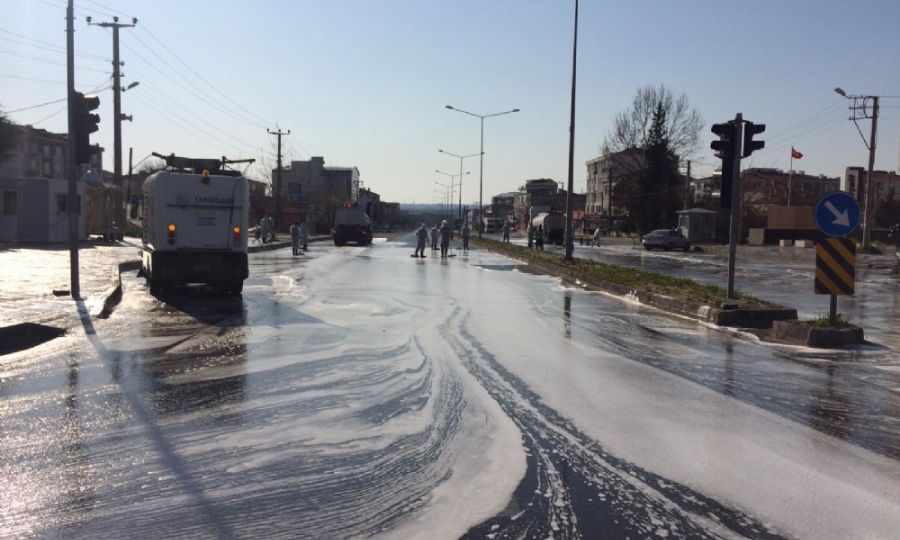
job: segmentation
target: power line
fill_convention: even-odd
[[[4,49],[0,49],[0,53],[6,54],[24,59],[60,66],[66,66],[65,62],[60,62],[55,60],[27,55],[14,51]],[[84,71],[88,71],[102,73],[108,73],[104,70],[84,67],[76,67],[77,70]]]
[[[239,148],[209,133],[203,132],[203,136],[198,135],[198,131],[202,131],[192,124],[188,124],[181,119],[177,118],[153,104],[144,96],[135,96],[134,98],[143,103],[148,107],[167,119],[165,120],[199,141],[204,143],[217,152],[223,151],[221,146],[216,146],[209,141],[213,140],[238,152],[243,152]]]
[[[24,77],[10,74],[0,73],[0,77],[4,77],[23,80],[36,82],[40,82],[52,84],[66,84],[66,81],[57,81],[53,80]]]
[[[11,35],[20,39],[15,39],[8,37],[0,36],[0,40],[8,41],[20,45],[36,48],[53,52],[65,53],[66,50],[64,46],[54,44],[44,41],[35,39],[28,36],[0,28],[0,32]],[[85,52],[75,52],[76,56],[97,61],[107,62],[108,60],[103,56]]]
[[[181,108],[188,114],[194,117],[211,128],[236,141],[247,148],[255,148],[255,146],[214,125],[179,101],[174,99],[166,92],[151,82],[139,72],[133,70],[134,73],[138,75],[142,82],[149,90],[159,94],[161,98],[171,103],[177,104]]]
[[[65,106],[60,109],[49,115],[36,121],[30,125],[35,126],[58,115],[63,112],[67,110],[68,106]]]
[[[43,103],[12,110],[6,111],[9,114],[37,108],[53,104],[62,102],[67,100],[67,98],[60,99]]]
[[[88,3],[99,7],[107,11],[111,14],[117,14],[128,17],[132,17],[132,14],[128,14],[93,0],[83,0]]]
[[[144,62],[150,67],[157,71],[165,78],[179,86],[184,90],[202,102],[219,111],[225,114],[233,117],[241,121],[247,122],[239,116],[235,116],[225,109],[210,101],[202,94],[185,85],[180,81],[171,77],[170,75],[158,67],[127,44],[122,45],[138,58]]]
[[[266,127],[262,124],[241,114],[217,101],[212,101],[212,97],[208,95],[209,88],[217,88],[206,81],[207,87],[201,87],[191,78],[185,75],[177,68],[173,66],[161,56],[157,53],[155,49],[146,44],[139,36],[135,35],[135,39],[145,48],[149,51],[174,73],[202,94],[200,98],[218,108],[223,112],[231,115],[247,123],[256,125],[258,127]],[[196,75],[202,79],[200,75],[192,71]],[[140,57],[147,63],[146,58]]]
[[[191,67],[168,47],[164,42],[155,36],[145,25],[140,28],[149,35],[152,39],[158,43],[193,74],[199,78],[211,88],[244,112],[262,122],[259,125],[264,127],[270,124],[269,122],[248,110],[225,93],[220,90],[218,86],[211,83],[199,73]]]

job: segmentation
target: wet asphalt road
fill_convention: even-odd
[[[740,291],[797,309],[801,318],[810,319],[826,315],[829,309],[829,296],[814,294],[815,249],[769,247],[743,249],[736,258],[735,288]],[[855,295],[839,297],[838,311],[865,329],[867,338],[881,344],[900,349],[900,325],[895,324],[900,318],[900,275],[892,271],[897,257],[889,254],[860,257],[857,262]],[[638,242],[633,245],[605,243],[598,246],[575,246],[574,253],[576,257],[684,277],[700,282],[725,287],[727,283],[727,256],[713,253],[652,250],[644,250]],[[546,250],[562,252],[561,246],[547,245]],[[514,242],[525,245],[525,238],[513,238]]]
[[[554,279],[531,274],[507,260],[480,251],[447,259],[412,259],[407,237],[366,248],[314,245],[310,257],[292,258],[289,249],[255,254],[243,296],[222,299],[199,287],[182,290],[164,301],[151,297],[136,276],[126,276],[124,300],[109,320],[84,319],[85,331],[0,360],[0,496],[0,537],[304,537],[485,538],[807,537],[811,538],[888,537],[900,524],[900,357],[888,346],[825,352],[760,344],[750,335],[721,331],[602,295],[566,287]]]

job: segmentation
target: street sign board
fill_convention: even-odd
[[[818,204],[815,210],[815,220],[818,227],[824,234],[834,237],[843,237],[855,230],[859,223],[860,217],[860,210],[858,202],[848,193],[841,191],[837,191],[825,195]]]
[[[835,295],[853,295],[855,286],[855,243],[851,240],[844,238],[823,238],[817,243],[816,252],[815,294]]]

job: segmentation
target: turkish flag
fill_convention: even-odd
[[[795,159],[801,159],[803,156],[803,154],[792,147],[791,150],[791,157]]]

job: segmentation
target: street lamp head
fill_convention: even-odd
[[[89,25],[91,23],[92,19],[91,15],[86,17],[86,21]]]
[[[836,93],[844,97],[847,97],[847,95],[845,91],[841,88],[840,87],[836,87],[834,90]]]
[[[454,109],[454,107],[450,105],[445,105],[445,108],[450,109]]]
[[[443,153],[445,153],[443,149],[438,149],[438,152]]]
[[[126,91],[132,89],[140,84],[139,81],[135,81],[131,83],[124,89]]]
[[[518,112],[521,110],[517,108],[516,108],[512,110],[513,113]]]

